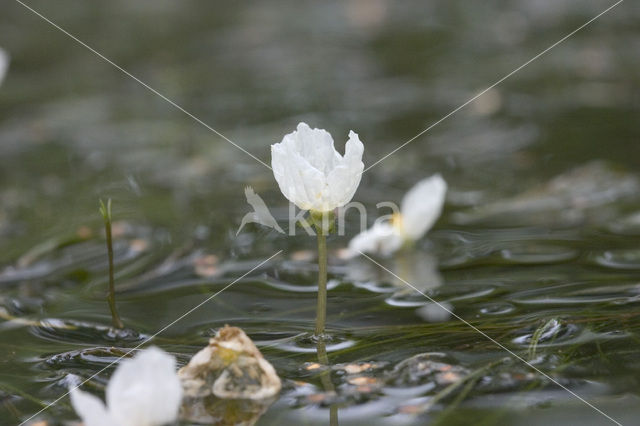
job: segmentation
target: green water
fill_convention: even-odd
[[[319,360],[310,337],[315,316],[315,240],[302,234],[291,238],[252,224],[235,236],[242,216],[250,210],[242,189],[251,184],[286,229],[287,205],[268,169],[42,20],[17,2],[4,0],[0,17],[0,46],[12,55],[10,71],[0,90],[0,289],[0,424],[17,425],[196,305],[250,271],[248,275],[151,340],[185,364],[223,324],[243,327],[283,378],[283,391],[256,424],[361,424],[615,424],[576,395],[622,424],[635,424],[639,415],[640,187],[639,75],[640,6],[626,1],[364,174],[355,199],[367,205],[372,223],[378,201],[398,201],[415,181],[439,171],[451,187],[442,218],[414,251],[379,261],[400,279],[364,258],[345,262],[336,255],[360,226],[352,216],[346,236],[329,237],[328,348],[329,374],[310,367]],[[156,1],[64,2],[33,1],[28,4],[268,164],[270,146],[301,121],[330,130],[340,149],[350,128],[365,142],[365,168],[611,5],[602,1],[390,2],[379,0],[316,3],[287,1],[241,3]],[[131,334],[113,335],[106,301],[107,263],[97,199],[111,197],[115,205],[118,309]],[[76,419],[67,397],[38,415],[53,424]],[[112,367],[83,386],[101,396]],[[449,307],[461,320],[444,314],[402,280]],[[371,363],[362,373],[347,374],[344,365]],[[251,269],[280,250],[284,252],[255,270]]]

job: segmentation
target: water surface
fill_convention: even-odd
[[[241,218],[249,209],[242,189],[251,184],[286,228],[287,206],[269,170],[58,31],[19,4],[6,1],[0,21],[0,45],[12,55],[10,71],[0,91],[0,389],[0,424],[19,424],[47,404],[279,250],[284,252],[152,340],[184,364],[224,323],[241,327],[251,336],[285,381],[281,395],[258,420],[258,424],[327,424],[331,418],[343,424],[462,424],[612,424],[610,420],[561,387],[574,392],[622,424],[633,424],[638,415],[639,364],[640,236],[638,89],[639,6],[627,1],[367,172],[354,199],[367,205],[372,222],[379,200],[398,201],[413,182],[439,171],[451,185],[444,214],[432,232],[410,253],[379,261],[402,281],[367,260],[331,258],[327,346],[330,369],[318,368],[315,344],[309,338],[315,313],[314,239],[302,235],[287,237],[252,224],[235,236]],[[456,1],[394,3],[381,0],[309,3],[283,1],[231,5],[160,1],[84,3],[32,1],[30,5],[267,163],[270,146],[302,121],[331,131],[340,150],[350,128],[366,143],[365,166],[372,163],[611,5],[602,1],[491,1],[478,4]],[[114,203],[118,297],[120,312],[131,333],[112,333],[105,298],[107,263],[96,200],[111,197]],[[76,418],[66,398],[39,416],[53,423]],[[352,217],[347,237],[330,237],[332,251],[344,247],[360,225]],[[102,395],[111,367],[83,387]],[[404,279],[469,323],[461,322],[403,283]],[[505,348],[534,365],[535,370],[510,354]]]

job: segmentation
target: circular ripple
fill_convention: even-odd
[[[77,350],[56,354],[46,357],[42,362],[49,368],[55,369],[68,368],[80,368],[101,367],[115,362],[129,353],[124,349],[120,349],[112,347],[98,347],[93,348]]]
[[[515,306],[508,303],[490,303],[492,304],[487,304],[480,308],[479,313],[486,315],[500,315],[504,314],[509,313],[515,310]]]
[[[421,294],[416,292],[410,293],[397,293],[390,297],[384,300],[388,305],[396,307],[420,307],[427,304],[431,301]]]
[[[593,262],[600,266],[608,268],[628,270],[631,269],[640,269],[640,249],[634,249],[632,250],[612,250],[603,252],[592,257]]]
[[[502,259],[510,263],[527,265],[534,264],[540,264],[559,263],[568,261],[574,259],[578,256],[578,251],[573,249],[558,246],[530,243],[506,248],[500,251],[500,255]]]
[[[308,285],[298,285],[289,283],[289,282],[270,279],[263,281],[272,288],[288,292],[311,293],[317,293],[318,289],[318,286],[314,284]],[[330,279],[327,283],[327,290],[332,290],[340,285],[340,280]]]
[[[138,343],[148,338],[148,336],[131,329],[116,329],[102,325],[74,321],[51,318],[39,321],[38,325],[34,325],[29,328],[30,332],[35,336],[48,340],[59,342],[78,342],[93,343],[97,342],[114,343]]]
[[[298,353],[316,353],[318,349],[318,342],[314,335],[310,333],[304,333],[297,336],[293,339],[289,340],[273,345],[273,347],[289,352]],[[327,334],[325,337],[325,344],[326,352],[333,352],[351,347],[355,345],[356,341],[334,334]]]

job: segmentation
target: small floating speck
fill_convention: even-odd
[[[212,254],[208,254],[196,258],[193,262],[195,270],[196,275],[200,277],[207,278],[215,276],[220,273],[219,262],[219,257]]]
[[[306,262],[310,262],[314,260],[316,257],[315,252],[314,252],[310,250],[300,250],[293,252],[290,256],[291,260],[296,261]]]

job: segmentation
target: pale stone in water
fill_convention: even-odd
[[[178,375],[181,380],[186,397],[201,398],[212,395],[224,399],[248,399],[255,400],[266,399],[274,396],[281,390],[281,381],[272,365],[266,360],[252,341],[240,328],[225,326],[210,340],[209,345],[201,350],[192,358],[188,364],[179,370]]]

